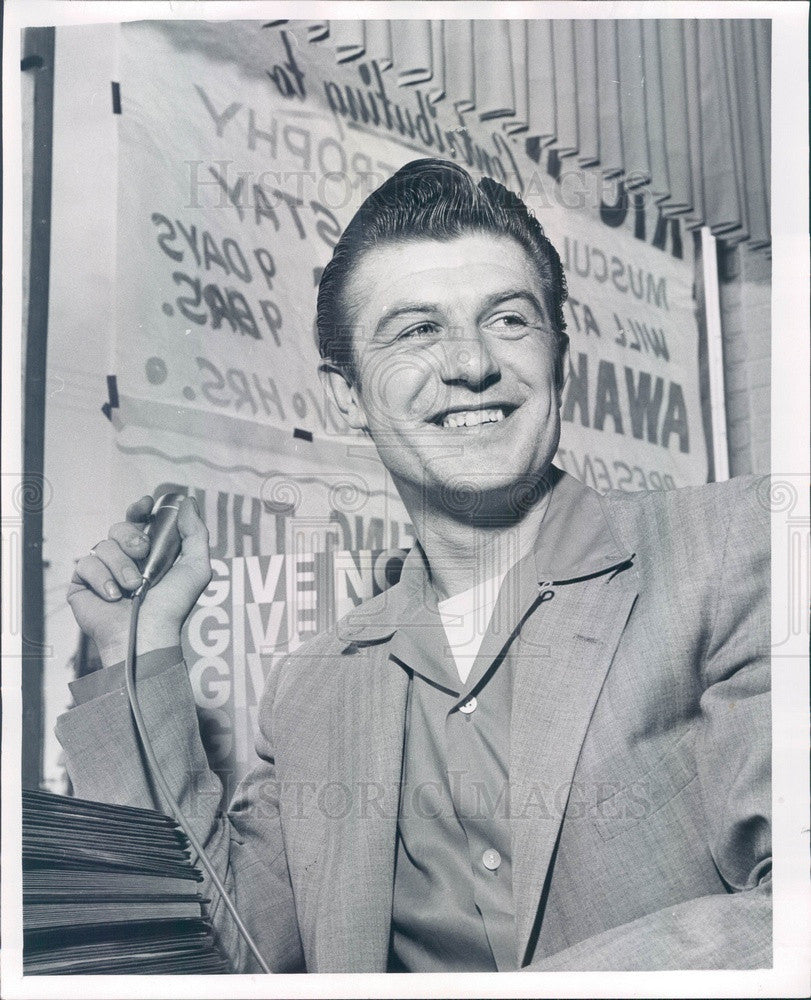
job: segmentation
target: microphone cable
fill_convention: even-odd
[[[135,675],[138,618],[141,604],[149,587],[149,581],[145,580],[132,599],[125,671],[126,690],[135,723],[151,773],[173,814],[174,818],[183,830],[233,919],[240,934],[259,964],[263,972],[270,974],[270,969],[228,895],[212,864],[171,792],[158,763],[143,717],[136,692]]]

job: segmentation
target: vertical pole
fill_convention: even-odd
[[[706,452],[707,470],[706,482],[716,482],[715,474],[708,363],[707,329],[704,290],[703,252],[700,231],[695,230],[687,234],[687,238],[692,238],[694,259],[694,314],[698,331],[698,369],[702,432]]]
[[[43,536],[43,501],[47,494],[44,481],[44,452],[51,212],[52,148],[54,61],[54,27],[25,29],[21,71],[35,73],[33,132],[33,168],[28,309],[25,334],[25,372],[23,394],[23,454],[24,476],[22,595],[22,695],[23,717],[22,787],[37,788],[41,781],[43,748],[44,602],[42,544]]]
[[[702,262],[708,357],[714,469],[716,482],[729,479],[729,463],[726,416],[724,377],[724,362],[716,242],[708,226],[703,226],[701,230]]]

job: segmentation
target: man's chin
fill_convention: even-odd
[[[465,470],[454,477],[448,477],[432,491],[434,504],[450,517],[482,525],[509,524],[521,519],[541,501],[548,489],[542,472],[508,474],[503,468],[491,471],[474,469]]]

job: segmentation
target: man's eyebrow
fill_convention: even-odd
[[[506,301],[518,298],[529,302],[542,316],[546,316],[546,310],[541,300],[531,291],[523,286],[501,292],[495,293],[487,299],[482,308],[482,312]]]
[[[440,306],[436,304],[420,302],[409,303],[407,302],[394,305],[383,314],[378,321],[375,328],[375,334],[379,333],[390,321],[402,315],[425,315],[434,314],[440,311]]]

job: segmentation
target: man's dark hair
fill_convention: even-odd
[[[477,184],[467,171],[453,162],[435,158],[424,158],[407,163],[365,200],[344,231],[321,278],[317,304],[317,325],[321,357],[343,369],[352,380],[356,377],[349,310],[345,297],[347,285],[354,269],[363,255],[382,245],[400,243],[415,239],[449,240],[472,233],[488,233],[514,238],[524,249],[536,265],[557,340],[558,352],[556,371],[558,386],[563,384],[563,360],[568,342],[562,309],[568,294],[559,254],[544,233],[543,228],[518,195],[491,178],[483,177]]]

